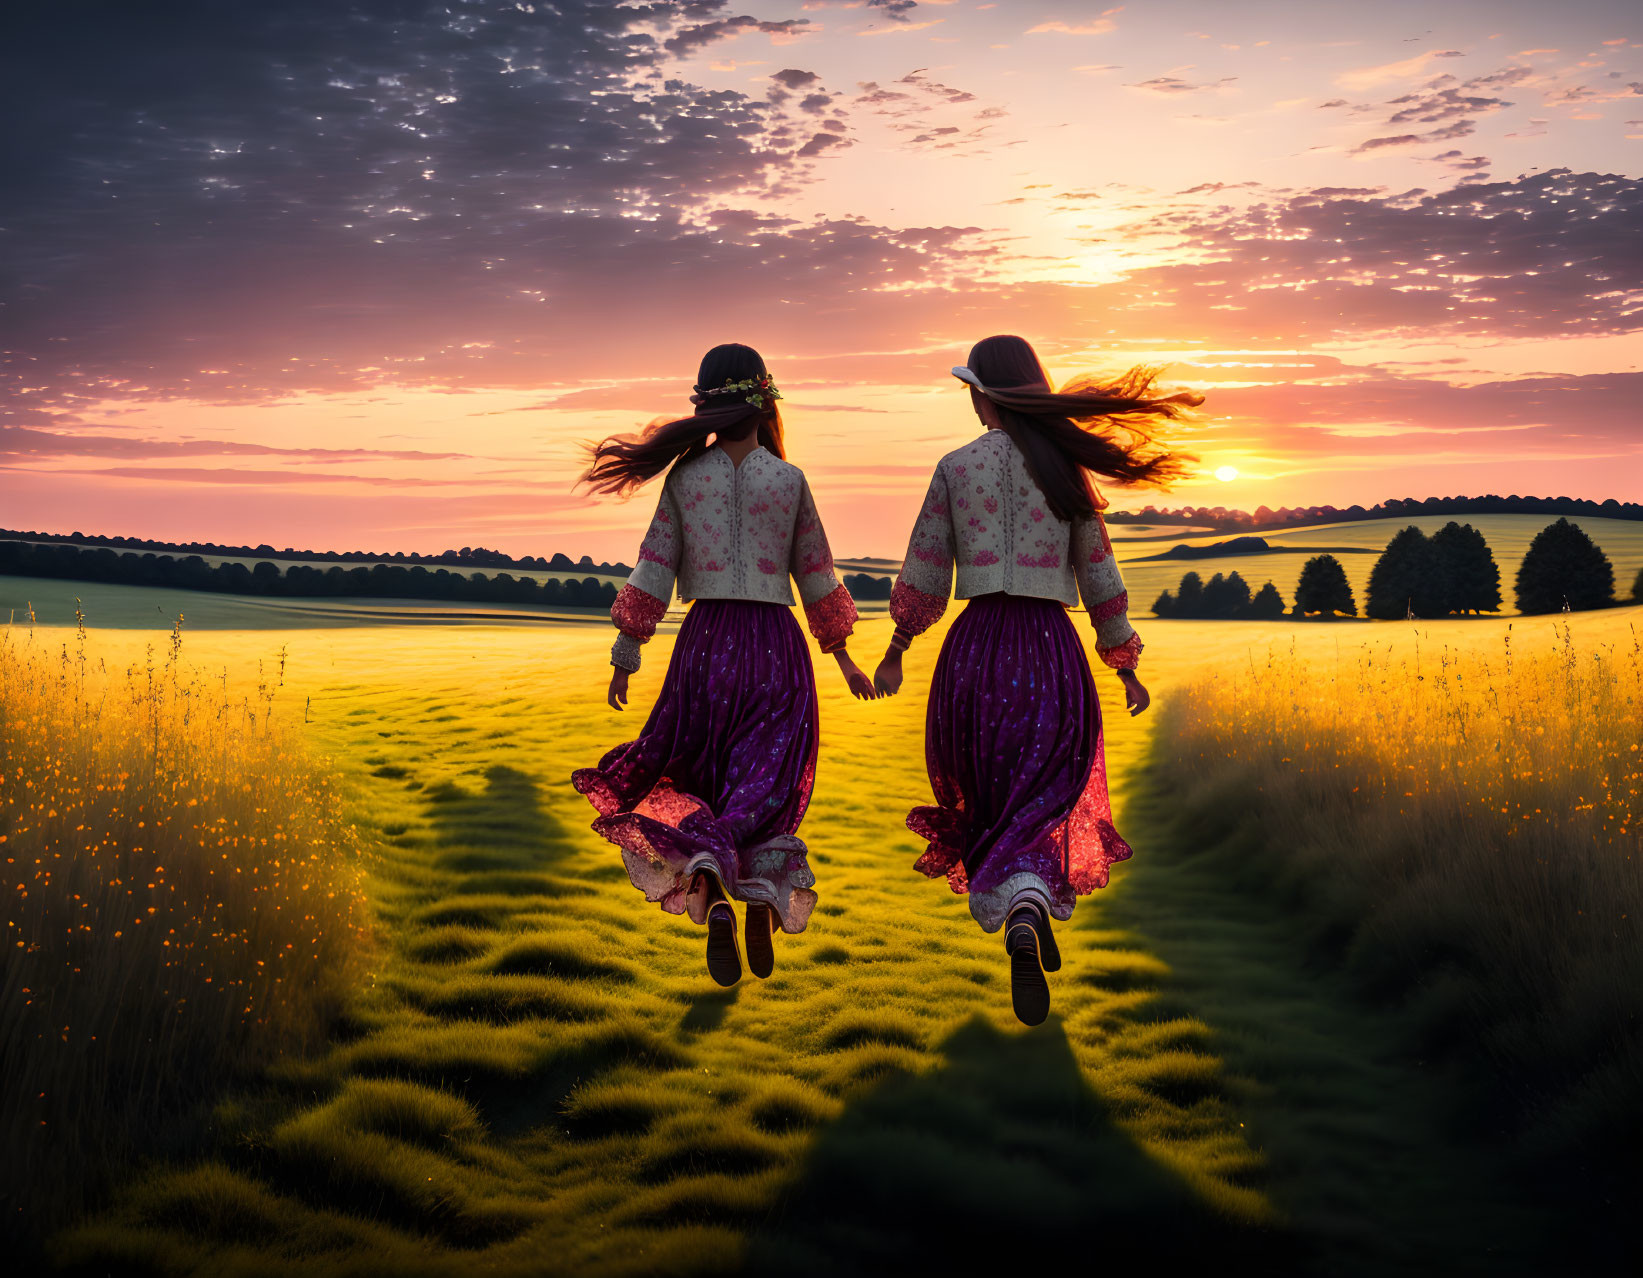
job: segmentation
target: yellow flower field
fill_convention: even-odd
[[[1276,1271],[1321,1256],[1337,1274],[1461,1261],[1483,1227],[1505,1247],[1539,1221],[1478,1151],[1434,1140],[1429,1121],[1444,1084],[1388,1049],[1387,1013],[1351,1002],[1347,981],[1317,970],[1282,914],[1182,848],[1173,804],[1152,779],[1154,730],[1199,675],[1283,689],[1289,661],[1354,663],[1362,640],[1412,647],[1416,633],[1403,627],[1150,621],[1143,667],[1159,707],[1139,721],[1122,716],[1117,680],[1100,678],[1120,827],[1138,851],[1069,925],[1050,1023],[1027,1032],[1013,1020],[1001,944],[973,927],[962,900],[910,870],[919,849],[900,818],[927,795],[922,756],[923,698],[941,635],[914,645],[900,699],[860,705],[822,668],[822,755],[815,800],[804,826],[822,901],[804,936],[778,939],[776,975],[721,991],[702,970],[701,933],[645,904],[567,778],[639,726],[671,639],[658,637],[625,716],[604,706],[605,628],[402,627],[210,632],[186,637],[184,661],[251,692],[256,659],[287,653],[273,721],[340,772],[349,812],[368,842],[369,896],[380,940],[328,1045],[226,1090],[208,1140],[164,1155],[51,1245],[58,1262],[182,1273],[704,1272],[743,1265],[819,1273],[862,1264],[1003,1262],[1008,1234],[980,1236],[965,1223],[1001,1209],[1036,1222],[1050,1255],[1095,1245],[1105,1263],[1246,1263]],[[1507,621],[1423,624],[1421,652],[1499,650]],[[1625,638],[1637,608],[1572,618],[1576,649]],[[112,664],[134,660],[152,634],[94,630],[87,643]],[[1516,620],[1513,648],[1555,644],[1554,619]],[[875,654],[889,634],[883,618],[865,620],[853,649]]]

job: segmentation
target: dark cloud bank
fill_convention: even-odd
[[[1435,192],[1314,191],[1251,206],[1186,206],[1152,228],[1175,231],[1194,259],[1096,289],[976,284],[1002,251],[972,226],[886,227],[848,216],[800,223],[770,212],[770,197],[850,142],[850,112],[906,109],[916,95],[952,105],[972,96],[911,73],[893,88],[829,86],[805,66],[803,18],[754,19],[717,0],[618,7],[598,0],[529,3],[333,0],[251,5],[200,3],[39,5],[11,17],[0,104],[16,126],[0,137],[0,348],[17,424],[41,425],[48,407],[120,394],[253,399],[285,389],[343,390],[388,381],[531,386],[635,373],[633,350],[687,369],[704,340],[753,333],[778,350],[894,350],[999,328],[1065,325],[1084,337],[1114,332],[1143,295],[1147,333],[1170,339],[1281,341],[1388,328],[1548,336],[1636,331],[1643,277],[1643,182],[1613,175],[1559,171]],[[667,76],[668,54],[770,36],[783,40],[767,90],[726,93]],[[1492,103],[1473,86],[1397,104],[1426,138]],[[923,143],[946,145],[953,128],[905,121]],[[897,20],[910,4],[875,6]]]

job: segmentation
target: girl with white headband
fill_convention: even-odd
[[[778,391],[759,353],[744,344],[713,347],[702,360],[689,417],[655,422],[640,436],[614,436],[595,446],[584,480],[597,492],[625,495],[666,471],[656,512],[639,550],[638,563],[611,610],[619,634],[612,651],[608,704],[617,711],[627,702],[629,677],[675,594],[694,604],[681,625],[659,696],[639,736],[573,775],[572,782],[600,813],[592,828],[620,848],[631,882],[665,910],[707,925],[707,970],[722,986],[736,983],[743,969],[732,900],[745,902],[747,963],[760,978],[773,971],[773,932],[802,932],[817,899],[805,845],[795,834],[812,795],[819,741],[815,680],[805,640],[792,615],[794,581],[819,648],[834,656],[854,696],[871,700],[877,693],[845,649],[857,615],[853,601],[836,576],[826,536],[804,473],[785,460]]]
[[[1153,395],[1154,372],[1136,368],[1112,385],[1081,377],[1055,392],[1033,348],[1019,336],[994,336],[979,342],[953,374],[967,385],[984,434],[940,459],[889,603],[895,634],[874,679],[880,694],[893,695],[902,684],[902,651],[942,616],[952,592],[969,603],[947,633],[931,685],[927,715],[926,762],[936,804],[913,809],[906,824],[930,844],[914,867],[968,895],[972,915],[988,933],[1005,928],[1015,1012],[1025,1024],[1039,1024],[1049,1012],[1046,972],[1061,966],[1050,919],[1069,919],[1077,897],[1107,884],[1109,866],[1133,854],[1112,824],[1099,704],[1089,665],[1066,611],[1082,599],[1095,630],[1097,653],[1123,680],[1130,715],[1145,711],[1150,697],[1135,672],[1142,645],[1126,617],[1127,597],[1100,512],[1107,504],[1091,483],[1091,474],[1125,485],[1165,485],[1184,474],[1191,458],[1155,447],[1142,428],[1177,417],[1202,399],[1193,394]]]

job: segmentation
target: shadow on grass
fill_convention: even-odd
[[[1011,1272],[1076,1261],[1079,1267],[1164,1264],[1164,1273],[1210,1263],[1261,1272],[1293,1272],[1293,1242],[1282,1230],[1230,1221],[1134,1144],[1116,1125],[1102,1098],[1089,1087],[1058,1020],[1028,1033],[1004,1034],[977,1016],[942,1044],[946,1065],[928,1074],[895,1076],[856,1099],[816,1139],[800,1175],[773,1218],[749,1242],[748,1271],[809,1273],[876,1272]]]
[[[740,989],[739,985],[723,989],[714,989],[697,994],[688,1001],[688,1009],[680,1022],[680,1030],[693,1035],[713,1031],[721,1025],[730,1009],[736,1002]]]
[[[1351,1278],[1385,1273],[1522,1275],[1555,1272],[1574,1241],[1544,1201],[1557,1185],[1514,1185],[1498,1133],[1482,1130],[1472,1112],[1487,1078],[1410,1049],[1405,1014],[1399,1006],[1372,1003],[1339,968],[1340,946],[1269,863],[1273,855],[1259,830],[1222,811],[1208,823],[1158,780],[1156,753],[1128,805],[1127,821],[1151,835],[1151,845],[1126,868],[1110,893],[1076,927],[1123,930],[1170,972],[1167,1000],[1172,1011],[1210,1022],[1229,1075],[1241,1080],[1241,1111],[1266,1161],[1268,1192],[1290,1221],[1309,1258],[1305,1270]],[[1601,1262],[1582,1273],[1611,1272]]]
[[[497,763],[484,771],[484,788],[476,794],[450,781],[431,786],[423,796],[435,846],[441,850],[434,859],[437,868],[465,876],[453,889],[460,893],[486,892],[512,895],[553,894],[553,888],[531,872],[552,869],[576,849],[564,825],[543,807],[535,779],[515,768]]]

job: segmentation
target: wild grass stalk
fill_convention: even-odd
[[[0,628],[0,853],[7,899],[0,981],[0,1137],[8,1154],[0,1168],[0,1195],[10,1236],[34,1240],[77,1209],[124,1159],[165,1147],[166,1132],[238,1074],[314,1043],[355,978],[367,921],[355,836],[328,778],[285,739],[271,714],[283,671],[260,677],[256,695],[233,699],[227,678],[209,681],[183,664],[181,619],[157,664],[152,646],[142,664],[116,670],[92,656],[82,618],[76,634],[55,651],[30,628]]]
[[[1459,651],[1421,635],[1365,648],[1358,660],[1330,667],[1271,655],[1246,680],[1241,672],[1204,679],[1174,701],[1161,742],[1160,767],[1202,843],[1239,860],[1239,873],[1293,905],[1318,944],[1375,994],[1399,1000],[1408,1008],[1414,1051],[1467,1069],[1476,1119],[1544,1154],[1611,1170],[1633,1160],[1643,1102],[1643,642],[1579,647],[1565,621],[1555,645],[1527,651],[1509,629],[1499,651]]]

